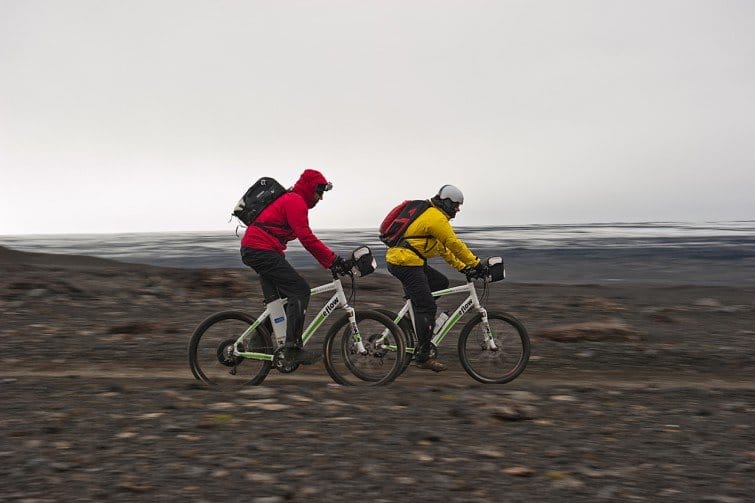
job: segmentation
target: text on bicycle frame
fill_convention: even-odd
[[[326,305],[323,309],[323,316],[327,317],[334,309],[338,307],[339,303],[339,299],[335,298]]]

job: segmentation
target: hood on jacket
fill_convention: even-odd
[[[302,196],[307,204],[308,208],[313,208],[316,202],[315,198],[317,186],[329,183],[319,171],[308,169],[306,169],[301,175],[299,179],[295,184],[292,191]]]

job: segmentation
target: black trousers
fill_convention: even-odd
[[[449,287],[449,279],[439,271],[427,265],[421,266],[404,266],[390,264],[386,266],[391,274],[401,281],[406,295],[412,302],[415,318],[415,326],[418,343],[415,353],[415,361],[422,362],[428,359],[437,308],[437,304],[431,292]]]
[[[243,263],[250,267],[258,274],[266,303],[278,298],[287,298],[286,313],[287,320],[286,347],[301,347],[306,311],[310,298],[310,287],[306,280],[295,270],[281,254],[271,251],[241,247],[241,254]]]

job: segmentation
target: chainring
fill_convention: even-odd
[[[298,369],[300,364],[288,361],[286,361],[283,354],[284,348],[281,347],[274,352],[273,365],[279,372],[284,373],[291,373]]]

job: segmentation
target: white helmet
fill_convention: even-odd
[[[456,214],[459,210],[459,206],[464,202],[464,197],[462,192],[456,187],[448,184],[441,187],[437,195],[430,200],[451,218],[454,218]]]
[[[463,204],[464,200],[463,193],[456,187],[448,184],[441,187],[438,193],[439,199],[449,199],[453,202],[459,204]]]

